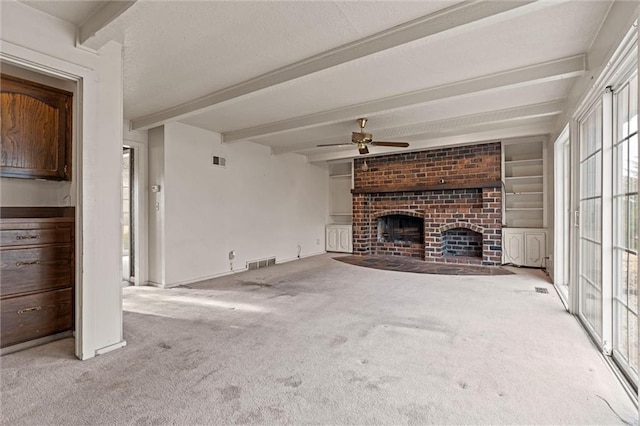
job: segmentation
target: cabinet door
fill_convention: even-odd
[[[352,253],[352,236],[351,227],[345,227],[339,229],[339,234],[338,241],[339,245],[338,250],[341,252]]]
[[[338,251],[339,243],[339,236],[338,229],[334,227],[326,227],[326,251]]]
[[[2,74],[0,80],[1,141],[0,146],[0,175],[5,177],[30,178],[38,178],[56,180],[71,180],[71,170],[72,93]]]
[[[503,239],[503,257],[504,255],[503,263],[511,263],[517,265],[523,265],[524,258],[523,253],[523,234],[519,232],[517,233],[505,232]]]
[[[526,256],[524,266],[537,267],[543,267],[546,254],[546,236],[544,232],[525,232],[525,252]]]

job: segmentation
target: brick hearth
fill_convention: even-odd
[[[500,143],[478,145],[450,148],[366,158],[368,167],[366,172],[362,170],[363,158],[356,159],[354,165],[353,213],[353,255],[390,255],[414,257],[433,262],[496,265],[501,263],[501,238]],[[377,228],[378,218],[393,214],[417,217],[424,219],[424,242],[418,243],[379,241]],[[459,235],[468,234],[465,230],[480,233],[482,242],[481,257],[472,256],[470,250],[459,256],[443,251],[444,232],[455,229]]]

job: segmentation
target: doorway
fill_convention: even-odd
[[[134,151],[131,147],[123,146],[122,163],[122,203],[121,222],[122,244],[122,279],[123,285],[132,285],[135,281],[135,238],[134,219],[135,215],[134,208],[135,193],[134,176],[134,157]]]
[[[571,157],[569,131],[568,125],[557,139],[554,145],[554,182],[555,186],[554,193],[555,201],[554,236],[555,252],[554,269],[554,283],[566,306],[569,307],[570,257],[570,229],[571,223],[570,219],[571,205]]]

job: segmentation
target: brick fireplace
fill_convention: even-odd
[[[355,159],[354,164],[353,214],[353,255],[381,255],[408,256],[432,262],[495,265],[501,264],[501,162],[500,142],[470,146],[457,147]],[[366,159],[367,167],[364,171],[362,165]]]

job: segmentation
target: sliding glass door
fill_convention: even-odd
[[[614,93],[613,186],[613,293],[613,357],[633,382],[638,383],[638,210],[638,85],[637,72]]]
[[[579,298],[579,315],[597,342],[603,345],[603,326],[602,305],[603,301],[602,276],[602,127],[602,103],[600,100],[580,122],[579,150],[580,154],[579,173],[580,190],[579,195],[579,272],[578,276]]]

